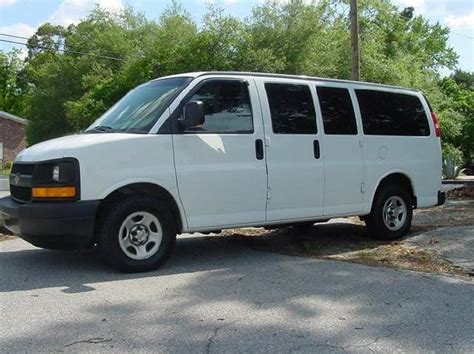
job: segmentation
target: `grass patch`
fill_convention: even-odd
[[[1,165],[0,167],[2,167],[2,175],[7,176],[10,174],[13,164],[9,161],[5,163],[3,167]]]
[[[362,264],[410,270],[429,273],[447,273],[459,275],[467,275],[459,268],[454,266],[449,262],[438,257],[435,253],[406,246],[401,243],[394,243],[381,246],[369,250],[356,252],[346,255],[336,255],[331,257],[327,257],[328,259],[343,260]]]

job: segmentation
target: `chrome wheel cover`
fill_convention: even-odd
[[[163,233],[162,227],[157,217],[151,213],[143,211],[139,211],[128,215],[120,227],[118,236],[121,249],[129,258],[136,260],[144,260],[153,256],[159,249],[162,241]]]
[[[402,228],[405,223],[407,216],[408,210],[405,201],[401,197],[397,196],[392,196],[388,198],[383,207],[383,220],[386,227],[391,231],[397,231]]]

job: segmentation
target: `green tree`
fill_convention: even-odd
[[[65,118],[64,104],[71,96],[75,95],[80,84],[80,77],[75,69],[74,60],[60,53],[59,49],[63,48],[69,31],[61,26],[53,26],[49,24],[44,24],[38,28],[36,32],[28,41],[28,54],[24,71],[24,75],[30,86],[30,90],[26,102],[25,114],[29,121],[26,131],[29,144],[33,144],[51,138],[67,134],[73,129]]]
[[[317,66],[310,64],[314,58],[314,52],[322,53],[326,50],[325,43],[321,40],[324,36],[325,15],[324,11],[327,5],[324,1],[318,4],[314,1],[311,5],[307,5],[301,0],[292,0],[287,2],[269,1],[253,9],[251,16],[248,20],[249,24],[249,52],[254,54],[250,58],[255,69],[259,70],[292,74],[307,74],[317,72]]]
[[[449,77],[442,80],[439,83],[440,88],[445,97],[441,105],[441,120],[443,132],[443,142],[445,153],[453,155],[457,162],[471,162],[474,157],[474,89],[472,84],[474,73],[464,72],[458,70]]]
[[[465,89],[474,90],[474,72],[469,72],[457,69],[451,76],[456,83],[460,86],[461,86]]]
[[[11,52],[7,53],[0,52],[0,110],[8,112],[17,115],[22,116],[25,109],[25,96],[28,90],[28,85],[22,76],[22,71],[24,67],[24,63],[20,58],[20,50],[12,50]]]

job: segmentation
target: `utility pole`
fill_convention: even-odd
[[[351,33],[351,44],[352,60],[352,64],[351,79],[356,81],[360,81],[360,62],[359,39],[358,19],[357,8],[357,0],[350,0],[350,11]]]

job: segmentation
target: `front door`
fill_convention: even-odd
[[[265,128],[268,176],[268,182],[267,221],[283,221],[293,219],[309,220],[316,219],[323,215],[324,186],[324,172],[321,147],[321,135],[317,125],[316,114],[313,97],[315,90],[306,81],[300,80],[264,78],[258,80],[258,88],[260,95]]]
[[[205,121],[202,126],[176,132],[173,137],[176,170],[179,194],[184,208],[189,229],[221,228],[219,227],[265,222],[265,214],[267,183],[265,160],[263,154],[263,131],[260,107],[255,86],[252,79],[240,78],[207,78],[198,83],[192,88],[185,101],[203,101],[206,110]]]

